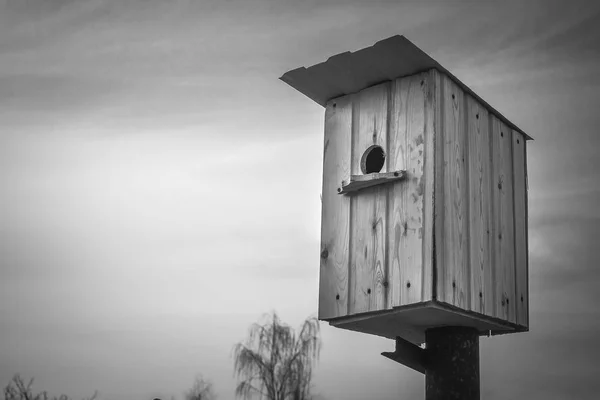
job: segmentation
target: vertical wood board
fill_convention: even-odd
[[[487,109],[471,96],[467,96],[467,122],[469,195],[468,199],[469,209],[469,235],[470,239],[469,248],[469,261],[471,281],[471,310],[490,316],[494,316],[494,305],[493,266],[491,254],[491,224],[492,212],[491,205],[492,181],[491,176],[489,122]]]
[[[494,115],[490,115],[492,143],[492,154],[493,226],[493,233],[492,238],[493,244],[495,280],[495,316],[511,322],[516,322],[515,276],[514,229],[513,165],[512,150],[512,130],[509,128]]]
[[[445,297],[443,289],[442,279],[443,279],[441,266],[444,262],[443,255],[443,247],[444,211],[443,196],[444,184],[442,170],[444,162],[443,108],[442,82],[442,75],[436,70],[432,70],[431,73],[433,81],[433,92],[435,104],[434,113],[434,122],[433,149],[434,168],[433,219],[433,228],[432,271],[432,298],[435,300],[444,301]]]
[[[350,201],[348,197],[338,195],[337,190],[343,180],[350,176],[352,127],[352,96],[346,96],[327,103],[325,115],[325,131],[323,169],[320,274],[319,295],[319,319],[325,319],[348,315],[348,288],[350,217]]]
[[[439,76],[436,70],[430,70],[427,74],[427,79],[425,79],[425,116],[423,162],[424,166],[422,179],[424,191],[423,205],[422,256],[423,263],[422,272],[422,292],[421,301],[427,301],[432,300],[434,296],[434,280],[433,275],[434,263],[433,259],[434,255],[434,206],[435,184],[435,142],[436,138],[435,119],[438,100],[437,95],[439,88],[438,82]]]
[[[389,288],[388,307],[394,307],[423,301],[423,214],[425,177],[424,176],[424,161],[427,100],[425,90],[429,75],[424,73],[395,80],[392,86],[389,144],[388,155],[388,170],[407,170],[407,179],[389,186],[388,213],[388,254]]]
[[[442,207],[441,218],[436,218],[436,224],[441,223],[441,229],[439,236],[436,231],[436,251],[439,262],[436,262],[438,299],[464,309],[468,309],[470,300],[470,278],[468,262],[469,258],[468,241],[468,190],[466,154],[467,150],[464,93],[450,78],[441,74],[441,135],[437,139],[442,146],[438,147],[440,153],[441,165],[436,165],[436,179],[441,180],[441,191],[436,192],[436,207]]]
[[[376,186],[359,191],[357,195],[350,196],[351,202],[351,242],[350,246],[351,278],[349,312],[353,314],[363,312],[381,310],[385,308],[386,289],[383,284],[385,280],[387,205],[388,188],[384,186]],[[351,170],[352,174],[362,174],[360,164],[364,153],[371,145],[380,145],[386,152],[387,144],[387,121],[390,84],[386,83],[365,89],[355,96],[353,115],[352,144],[352,159]],[[387,161],[381,170],[386,171]]]
[[[512,129],[513,166],[514,176],[514,205],[515,257],[516,301],[516,322],[521,325],[528,326],[528,281],[527,264],[528,260],[527,249],[527,230],[526,223],[527,219],[526,206],[526,176],[525,141],[522,134]]]

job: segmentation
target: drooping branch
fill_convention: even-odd
[[[312,368],[318,357],[320,345],[318,320],[314,318],[307,319],[303,324],[298,335],[291,328],[280,321],[277,315],[273,312],[269,321],[261,324],[256,323],[251,326],[246,344],[235,345],[234,354],[235,359],[234,366],[235,373],[241,380],[235,394],[248,400],[252,394],[259,394],[270,400],[285,400],[296,399],[303,400],[309,397]]]

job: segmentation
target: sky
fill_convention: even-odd
[[[534,0],[526,2],[458,1],[374,1],[0,0],[0,384],[6,385],[15,372],[35,379],[34,388],[81,398],[98,390],[100,399],[180,398],[198,373],[212,381],[220,400],[234,399],[232,346],[245,338],[249,325],[273,309],[293,327],[317,312],[321,174],[324,109],[277,79],[286,71],[324,61],[333,54],[357,50],[396,34],[405,35],[536,140],[528,143],[530,286],[530,333],[481,338],[481,390],[483,399],[595,399],[600,390],[598,286],[600,282],[600,157],[596,156],[600,145],[600,2]],[[325,399],[423,399],[425,377],[379,355],[393,349],[393,341],[321,325],[323,347],[314,378],[315,392]]]

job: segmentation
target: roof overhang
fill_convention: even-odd
[[[345,52],[332,56],[326,61],[307,68],[301,67],[287,72],[279,78],[323,107],[329,100],[342,96],[358,92],[370,86],[433,69],[440,71],[448,76],[467,93],[476,99],[510,127],[523,134],[527,141],[533,139],[492,107],[440,64],[403,36],[397,35],[380,41],[369,47],[353,52]]]

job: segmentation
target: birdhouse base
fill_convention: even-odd
[[[328,320],[331,326],[393,339],[400,337],[412,343],[420,345],[425,342],[425,333],[427,329],[448,326],[456,326],[471,327],[477,329],[481,335],[495,335],[528,331],[525,327],[494,318],[475,313],[465,311],[448,304],[436,301],[428,301],[395,308],[389,310],[360,314]]]

